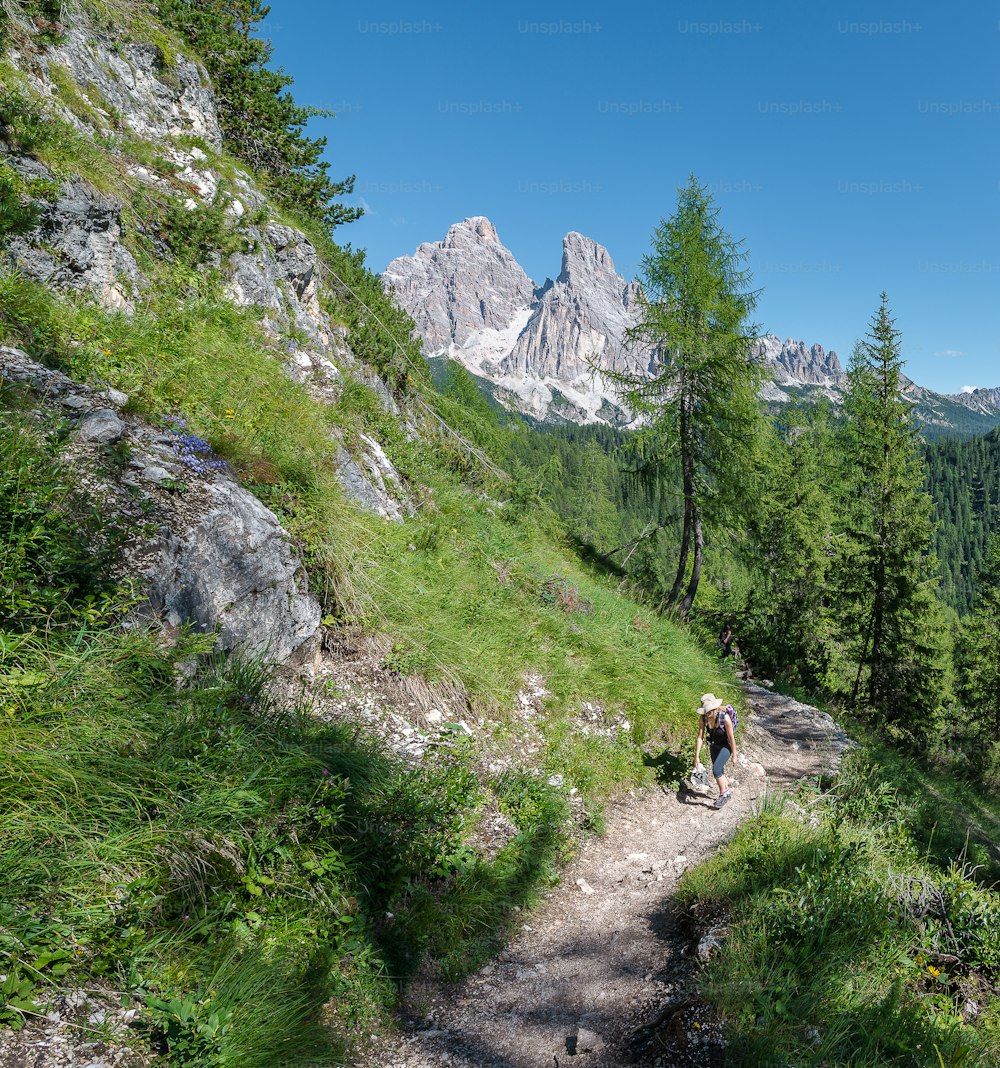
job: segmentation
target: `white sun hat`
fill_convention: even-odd
[[[699,714],[707,714],[721,707],[724,703],[722,699],[718,698],[713,693],[705,693],[701,699],[701,704],[698,710]]]

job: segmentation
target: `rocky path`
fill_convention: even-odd
[[[692,973],[689,939],[676,930],[668,902],[682,872],[717,849],[752,812],[763,791],[781,789],[836,765],[848,739],[825,713],[748,684],[740,747],[745,759],[731,803],[720,811],[712,806],[715,790],[704,796],[681,789],[677,794],[652,790],[618,805],[608,818],[605,836],[587,841],[559,885],[526,921],[520,934],[497,959],[461,985],[412,989],[399,1037],[369,1061],[381,1068],[474,1068],[549,1068],[578,1064],[589,1068],[627,1064],[710,1065],[718,1062],[722,1038],[707,1024],[695,1023],[699,1006],[685,999],[683,986]],[[680,1033],[671,1052],[661,1042],[637,1043],[635,1029],[658,1014]]]

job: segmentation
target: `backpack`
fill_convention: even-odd
[[[731,705],[726,704],[722,710],[728,713],[731,719],[732,723],[734,738],[738,727],[738,714],[735,708]]]
[[[725,737],[725,731],[721,721],[722,713],[727,713],[731,720],[734,738],[735,738],[739,720],[737,710],[731,705],[726,704],[720,710],[720,719],[719,726],[714,729],[709,728],[710,733],[714,734],[717,730],[723,739]]]

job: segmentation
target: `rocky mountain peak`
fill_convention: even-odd
[[[452,357],[495,386],[497,395],[516,408],[542,419],[557,416],[583,422],[628,420],[604,372],[649,371],[650,352],[627,342],[627,331],[636,323],[641,286],[618,275],[608,249],[575,230],[563,237],[561,271],[537,289],[503,243],[490,219],[476,215],[450,227],[443,241],[421,244],[413,255],[398,257],[384,272],[383,281],[413,318],[429,353]],[[770,402],[785,403],[799,390],[819,391],[836,402],[846,386],[847,376],[835,351],[805,341],[768,334],[758,341],[755,356],[768,367],[771,376],[761,395]],[[1000,391],[979,391],[952,399],[964,408],[987,415],[1000,411]]]
[[[618,279],[613,262],[606,248],[589,238],[573,230],[564,236],[562,246],[562,264],[558,280],[564,284],[589,285],[595,277]]]
[[[982,415],[993,416],[1000,413],[1000,387],[981,387],[955,395],[951,398],[969,410]]]
[[[420,335],[429,351],[440,352],[454,345],[462,345],[484,330],[503,330],[533,298],[535,285],[501,241],[493,224],[486,217],[476,216],[451,225],[443,241],[422,243],[413,256],[398,257],[389,264],[382,276],[386,287],[395,291],[396,299],[413,317]]]
[[[835,388],[842,387],[846,382],[846,375],[835,350],[826,351],[821,344],[807,345],[804,341],[788,338],[783,342],[776,335],[770,334],[760,339],[757,348],[758,357],[772,368],[774,380],[778,386],[787,385],[795,386],[814,385]]]
[[[516,340],[510,353],[500,366],[508,374],[574,385],[585,392],[599,387],[596,377],[601,371],[640,371],[648,364],[649,354],[634,352],[626,341],[626,333],[635,320],[630,307],[632,285],[616,272],[612,259],[606,248],[576,231],[564,236],[561,272],[554,282],[549,281],[538,293],[531,314]],[[609,401],[614,395],[605,385],[600,387]]]
[[[449,229],[443,243],[443,248],[454,249],[464,249],[481,242],[493,244],[503,248],[496,230],[491,221],[483,216],[474,216],[452,225]]]

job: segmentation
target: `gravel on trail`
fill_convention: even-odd
[[[366,1062],[379,1068],[552,1068],[577,1065],[588,1068],[631,1064],[679,1068],[688,1065],[706,1068],[723,1063],[724,1039],[707,1008],[686,990],[699,965],[717,946],[725,931],[712,929],[696,945],[679,926],[670,899],[682,872],[717,850],[753,812],[764,791],[779,791],[835,768],[850,740],[826,713],[749,683],[745,685],[748,716],[740,726],[742,765],[737,771],[732,800],[724,809],[714,808],[715,786],[702,792],[683,787],[675,793],[652,789],[623,799],[609,811],[605,835],[585,841],[560,883],[536,910],[526,914],[520,935],[477,974],[457,985],[419,981],[409,988],[397,1033],[370,1053]]]

